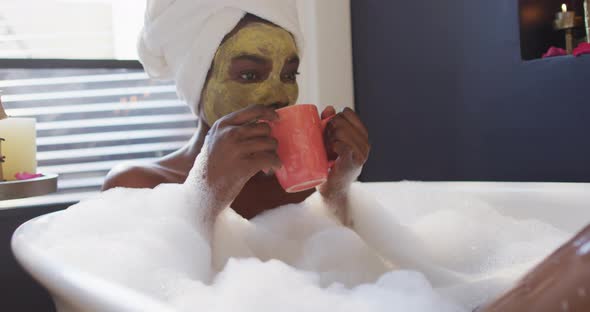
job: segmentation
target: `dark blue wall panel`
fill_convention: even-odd
[[[458,0],[436,1],[415,0],[409,1],[352,0],[353,45],[357,110],[370,129],[373,150],[362,177],[364,181],[414,180],[566,181],[590,181],[590,55],[575,58],[570,56],[546,60],[521,61],[517,2],[512,0],[476,1]]]

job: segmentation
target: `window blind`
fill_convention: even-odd
[[[76,198],[75,194],[86,194],[99,190],[108,171],[117,164],[128,162],[138,163],[152,161],[179,148],[186,143],[195,131],[196,120],[186,105],[178,100],[173,84],[169,82],[158,82],[151,80],[141,70],[123,69],[12,69],[0,71],[0,88],[3,92],[2,100],[8,114],[13,117],[31,117],[37,119],[37,147],[38,173],[59,173],[58,193],[47,197],[47,201],[57,198]],[[74,195],[64,197],[65,193]],[[36,202],[44,200],[37,197]]]

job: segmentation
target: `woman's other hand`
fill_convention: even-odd
[[[357,179],[361,172],[363,166],[367,160],[370,152],[369,135],[366,127],[355,112],[349,108],[345,108],[341,113],[337,113],[333,107],[329,106],[322,113],[322,119],[332,117],[325,130],[325,142],[328,153],[330,159],[335,159],[334,165],[330,171],[327,182],[320,186],[318,190],[326,200],[340,202],[339,205],[346,205],[340,200],[346,197],[351,184]]]

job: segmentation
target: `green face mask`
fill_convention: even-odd
[[[298,86],[296,80],[299,61],[296,45],[290,33],[279,27],[259,22],[255,22],[246,25],[221,45],[217,51],[213,64],[213,69],[203,92],[202,103],[204,118],[209,125],[213,125],[217,120],[224,116],[253,104],[274,105],[283,106],[295,104],[298,96]]]

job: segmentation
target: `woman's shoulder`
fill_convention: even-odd
[[[102,187],[102,192],[110,189],[119,187],[132,188],[154,188],[159,185],[165,183],[171,183],[168,176],[163,168],[154,164],[149,163],[145,164],[138,164],[129,163],[125,164],[121,164],[116,166],[110,170],[106,177]]]

